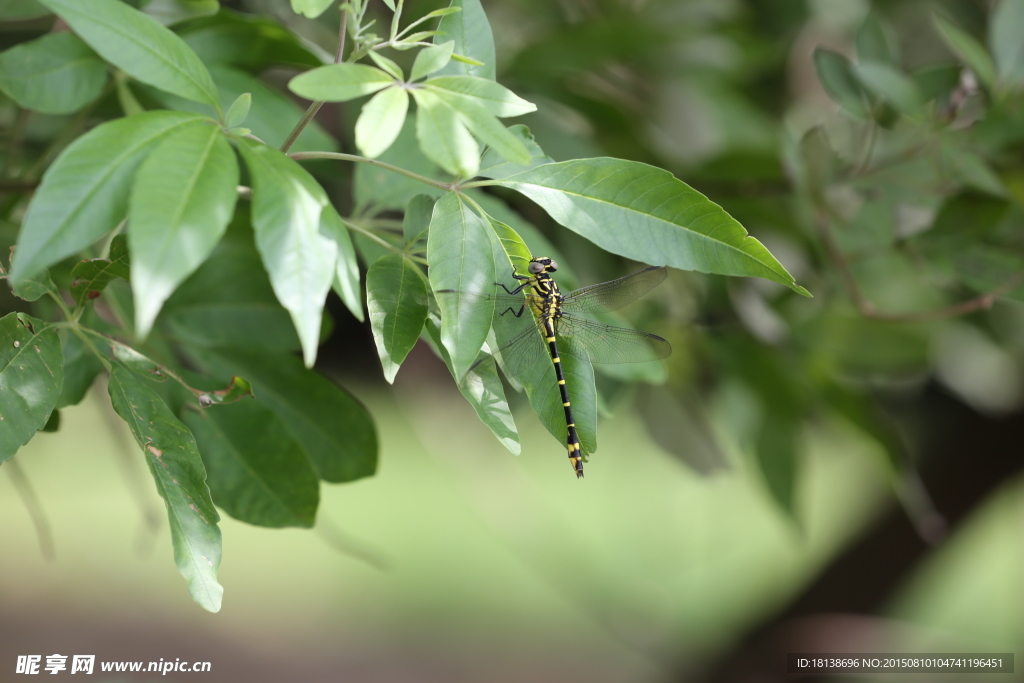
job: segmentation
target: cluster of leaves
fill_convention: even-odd
[[[348,392],[310,369],[331,326],[323,307],[332,289],[356,319],[364,319],[359,256],[367,263],[365,302],[386,378],[390,381],[417,340],[423,338],[447,364],[466,398],[504,446],[518,453],[518,437],[494,362],[473,365],[503,335],[500,313],[461,293],[487,291],[542,250],[564,261],[557,249],[481,188],[506,188],[532,200],[557,222],[603,249],[637,261],[723,275],[764,277],[806,295],[780,263],[730,215],[663,169],[608,157],[552,162],[522,125],[506,128],[498,119],[533,112],[535,106],[494,81],[494,39],[479,0],[459,0],[400,29],[403,1],[385,3],[393,18],[388,39],[372,34],[365,1],[341,4],[343,34],[334,62],[269,19],[232,13],[213,0],[152,0],[138,9],[120,0],[38,0],[39,15],[55,14],[67,29],[18,44],[0,55],[0,89],[26,113],[75,114],[41,157],[51,162],[27,205],[6,277],[16,297],[35,303],[34,316],[15,311],[2,318],[0,461],[8,460],[41,429],[55,426],[57,410],[78,403],[97,377],[106,371],[111,405],[130,427],[167,507],[176,562],[195,600],[210,611],[219,609],[222,591],[216,577],[221,554],[217,507],[246,522],[268,527],[313,525],[320,481],[345,482],[374,474],[378,449],[371,416]],[[355,144],[364,156],[334,152],[334,143],[308,123],[323,101],[342,102],[372,94],[355,123]],[[586,357],[565,357],[585,455],[596,450],[596,394],[593,368]],[[317,179],[296,162],[306,158],[358,162],[352,215],[343,217]],[[525,388],[538,415],[559,442],[565,432],[561,404],[548,366],[509,381]],[[314,101],[305,116],[254,75],[278,63],[307,69],[289,82],[291,91]],[[293,9],[313,18],[334,4],[328,1],[293,0]],[[389,56],[416,49],[409,74]],[[299,121],[288,136],[279,129],[278,116]],[[25,165],[20,178],[31,186],[39,165]],[[80,136],[79,127],[92,115],[103,121]],[[651,370],[635,370],[620,379],[649,379]],[[409,32],[438,17],[438,30]],[[400,231],[385,211],[402,210]],[[6,208],[15,217],[19,198]],[[439,289],[457,293],[435,299]]]

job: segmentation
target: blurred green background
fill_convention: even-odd
[[[1024,655],[1024,411],[1024,310],[1020,288],[1000,292],[989,305],[944,311],[992,290],[1024,266],[1024,95],[1010,68],[995,86],[964,84],[963,59],[939,33],[932,17],[938,12],[993,52],[993,12],[1020,2],[890,0],[493,0],[484,3],[497,40],[499,80],[540,107],[526,122],[545,151],[557,160],[608,154],[666,167],[735,215],[816,297],[804,300],[764,283],[676,272],[652,297],[635,324],[668,337],[675,347],[665,386],[631,390],[607,378],[601,386],[609,408],[585,482],[574,481],[561,450],[522,404],[516,412],[524,453],[516,458],[501,448],[460,397],[443,365],[420,345],[389,388],[380,377],[369,333],[339,308],[319,369],[349,387],[374,414],[382,443],[379,475],[350,485],[323,487],[316,531],[257,529],[224,517],[223,611],[208,615],[192,603],[174,566],[162,508],[132,440],[103,400],[104,388],[64,415],[59,433],[40,435],[16,456],[48,518],[55,558],[45,560],[36,530],[9,477],[0,477],[0,517],[6,521],[0,564],[0,680],[14,680],[9,664],[18,654],[96,654],[99,660],[210,660],[211,674],[168,674],[164,680],[271,681],[784,681],[786,652],[1015,652]],[[820,46],[862,63],[870,50],[928,94],[919,114],[900,110],[900,93],[853,88],[870,112],[857,117],[819,78],[813,54]],[[580,285],[613,277],[628,268],[558,227],[522,198],[500,196],[570,257]],[[309,22],[278,0],[222,2],[223,6],[275,17],[303,37],[333,52],[337,11]],[[311,149],[331,135],[349,152],[356,104],[323,109]],[[336,166],[311,166],[332,189],[340,209],[350,203],[351,179]],[[50,29],[50,19],[3,23],[4,48]],[[979,674],[905,675],[854,679],[975,681]],[[268,123],[282,139],[302,111],[294,104]],[[291,72],[273,68],[260,75],[267,88],[280,88]],[[1001,218],[983,224],[975,205],[998,203]],[[42,137],[61,122],[41,115],[29,127]],[[409,0],[411,17],[444,4]],[[1024,674],[986,675],[984,681],[1024,680]],[[5,221],[0,234],[11,243],[17,227]],[[152,673],[106,679],[150,681]]]

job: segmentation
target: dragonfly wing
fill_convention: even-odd
[[[613,326],[569,314],[563,314],[557,325],[559,348],[575,356],[589,357],[591,362],[603,364],[645,362],[667,358],[671,353],[671,346],[666,340],[656,335],[636,330]]]
[[[667,269],[663,267],[650,267],[614,280],[589,286],[575,290],[566,296],[563,305],[565,310],[573,313],[586,312],[613,311],[623,307],[645,294],[663,281],[667,275]]]

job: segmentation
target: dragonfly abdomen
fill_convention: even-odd
[[[583,478],[583,463],[580,448],[580,443],[576,429],[570,401],[557,344],[554,327],[554,320],[557,315],[557,304],[553,304],[550,311],[543,317],[543,327],[545,338],[553,364],[564,411],[567,428],[567,449],[570,462],[578,478]]]

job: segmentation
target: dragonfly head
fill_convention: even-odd
[[[535,257],[530,260],[528,270],[533,275],[537,275],[543,272],[551,273],[556,271],[558,267],[557,263],[549,257]]]

